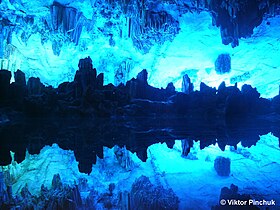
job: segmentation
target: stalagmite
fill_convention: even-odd
[[[131,195],[130,199],[131,209],[147,209],[152,210],[165,209],[174,210],[178,209],[179,205],[179,200],[175,193],[174,193],[172,189],[165,189],[161,186],[154,186],[150,181],[148,177],[142,176],[141,176],[133,183],[131,191]]]
[[[186,73],[183,77],[182,84],[182,92],[188,94],[192,92],[193,90],[193,84],[192,84],[190,79],[188,75]]]

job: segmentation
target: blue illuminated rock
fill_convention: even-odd
[[[226,45],[231,44],[232,47],[235,47],[239,45],[239,39],[242,37],[250,37],[253,33],[253,29],[258,26],[262,23],[263,17],[266,11],[270,11],[271,13],[275,13],[275,2],[272,1],[262,2],[255,0],[240,3],[236,1],[232,4],[227,1],[211,1],[210,4],[204,5],[209,8],[215,15],[213,15],[212,23],[220,28],[222,43]]]
[[[218,74],[222,74],[229,73],[231,69],[231,58],[229,54],[220,54],[216,60],[215,63],[215,69]]]
[[[214,167],[216,171],[219,176],[229,176],[230,174],[230,166],[231,162],[229,158],[225,158],[225,157],[218,156],[215,160],[214,165]]]
[[[75,8],[66,6],[54,1],[53,5],[50,6],[50,12],[52,24],[52,30],[55,32],[59,32],[64,34],[70,36],[70,40],[76,44],[78,45],[81,34],[84,25],[82,24],[81,23],[84,17],[81,12],[80,12]]]
[[[193,84],[192,84],[190,79],[188,75],[186,73],[183,77],[182,84],[182,92],[188,94],[192,92],[194,87],[193,88]]]
[[[3,172],[0,172],[0,209],[1,209],[9,203],[9,199],[6,185],[4,179],[4,177]]]
[[[126,147],[121,148],[117,146],[115,146],[114,149],[114,151],[116,158],[121,166],[122,167],[127,170],[132,170],[133,166],[134,168],[134,163],[131,158],[130,154],[128,150],[126,150]]]

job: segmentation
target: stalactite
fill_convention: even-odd
[[[2,31],[0,31],[0,59],[3,59],[4,55],[4,37]]]
[[[11,44],[12,40],[12,33],[14,26],[10,23],[6,24],[8,20],[4,19],[0,20],[0,59],[4,59],[5,57],[7,60],[6,51],[5,53],[7,45]]]
[[[58,3],[54,3],[51,7],[50,11],[51,11],[52,22],[53,30],[58,30],[62,23],[63,19],[64,11],[64,7]]]
[[[84,17],[81,12],[78,12],[77,9],[71,7],[67,7],[62,5],[58,3],[54,3],[51,7],[50,11],[51,15],[52,25],[52,30],[58,33],[62,33],[69,36],[71,41],[78,45],[80,37],[84,25],[83,22]]]
[[[128,22],[127,26],[128,30],[128,37],[131,38],[135,46],[143,53],[147,53],[152,46],[157,43],[162,43],[167,40],[172,40],[178,32],[178,24],[171,15],[164,11],[156,11],[156,7],[159,2],[155,3],[143,0],[123,0],[118,3],[126,17],[128,18]],[[105,1],[111,4],[116,3],[109,1]]]
[[[204,4],[206,9],[209,9],[212,15],[213,25],[220,27],[222,40],[223,44],[227,45],[230,44],[234,47],[238,46],[240,38],[245,37],[251,36],[253,33],[253,29],[261,24],[264,16],[270,15],[275,12],[275,4],[279,4],[279,1],[269,0],[260,1],[256,0],[245,1],[229,0],[206,0]]]

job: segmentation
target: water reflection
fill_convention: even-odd
[[[91,165],[96,162],[96,156],[103,158],[103,146],[111,148],[115,145],[122,147],[125,146],[130,152],[135,152],[142,161],[146,161],[147,157],[147,148],[151,145],[160,142],[165,142],[169,148],[173,147],[175,140],[183,140],[187,141],[189,146],[192,147],[192,141],[200,140],[200,150],[216,142],[223,151],[227,145],[236,147],[239,142],[245,147],[249,147],[256,144],[260,135],[264,135],[270,132],[276,137],[280,138],[280,129],[278,125],[272,122],[259,121],[255,119],[246,121],[233,123],[217,122],[212,123],[200,121],[196,121],[184,118],[115,118],[110,120],[106,119],[81,120],[67,119],[33,119],[9,124],[1,125],[0,130],[1,141],[0,160],[0,165],[6,165],[11,162],[10,151],[16,152],[15,160],[21,162],[25,157],[26,148],[30,154],[38,154],[41,149],[46,145],[58,144],[61,148],[74,151],[76,159],[79,161],[79,167],[80,171],[89,173],[91,170]]]
[[[42,183],[50,190],[53,175],[59,173],[65,183],[78,183],[79,190],[84,200],[90,199],[98,203],[87,204],[89,209],[103,204],[104,199],[111,199],[112,205],[118,209],[129,209],[122,206],[125,202],[118,197],[113,199],[113,195],[122,195],[124,200],[125,191],[130,191],[136,179],[143,175],[149,178],[154,186],[161,186],[165,189],[172,189],[179,200],[179,209],[186,209],[191,206],[197,209],[209,209],[213,206],[218,205],[221,188],[229,187],[233,184],[239,187],[238,193],[247,194],[256,199],[274,199],[280,203],[280,188],[279,175],[280,171],[279,126],[275,123],[255,120],[239,122],[204,122],[181,118],[116,118],[108,120],[100,119],[76,121],[72,119],[36,119],[2,124],[0,128],[1,144],[0,156],[2,165],[10,165],[5,169],[13,179],[12,187],[14,192],[19,192],[27,182],[32,195],[40,193]],[[229,176],[219,176],[214,166],[216,160],[218,156],[230,159],[230,169]],[[115,184],[117,190],[108,192],[108,186],[111,182]],[[19,163],[11,162],[10,150],[15,152],[15,160]],[[95,189],[95,194],[91,195],[93,189]],[[29,153],[26,157],[26,148]],[[79,172],[90,173],[88,175]],[[50,148],[45,145],[52,145]],[[33,156],[29,154],[39,154]]]

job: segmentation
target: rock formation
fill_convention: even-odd
[[[114,147],[114,152],[116,157],[118,161],[121,166],[122,167],[127,170],[132,170],[134,166],[134,163],[131,158],[130,154],[128,150],[126,150],[126,147],[121,148],[117,146]]]
[[[147,177],[143,176],[141,176],[133,183],[131,191],[130,208],[133,209],[137,209],[141,210],[148,209],[154,210],[161,209],[166,209],[175,210],[179,208],[179,200],[178,198],[175,194],[172,189],[165,189],[161,186],[154,186]]]
[[[229,176],[230,174],[230,170],[231,160],[228,158],[223,157],[219,156],[215,159],[214,166],[214,167],[216,171],[219,176]]]
[[[74,210],[82,208],[82,201],[79,190],[77,186],[71,187],[62,183],[59,174],[54,175],[52,182],[52,186],[51,189],[48,189],[42,185],[40,195],[36,196],[31,194],[28,189],[28,187],[26,184],[21,190],[20,195],[15,196],[6,188],[3,182],[4,178],[3,180],[2,172],[0,172],[0,205],[1,209],[10,209],[14,208],[25,209],[51,209],[55,210],[62,209],[70,209]],[[11,194],[9,197],[9,193]]]
[[[229,73],[231,69],[231,58],[229,54],[220,54],[216,60],[215,63],[215,69],[218,74],[222,74]]]
[[[57,33],[58,32],[62,33],[66,36],[69,36],[71,41],[77,44],[79,43],[79,39],[84,25],[83,24],[83,19],[84,17],[81,12],[77,11],[77,9],[63,5],[55,1],[54,2],[50,7],[50,13],[52,24],[52,30]],[[60,51],[60,49],[56,50],[54,50],[55,55],[59,55]]]
[[[193,91],[193,87],[194,88],[192,83],[191,82],[191,81],[188,75],[187,74],[183,76],[182,85],[182,92],[188,94]]]

